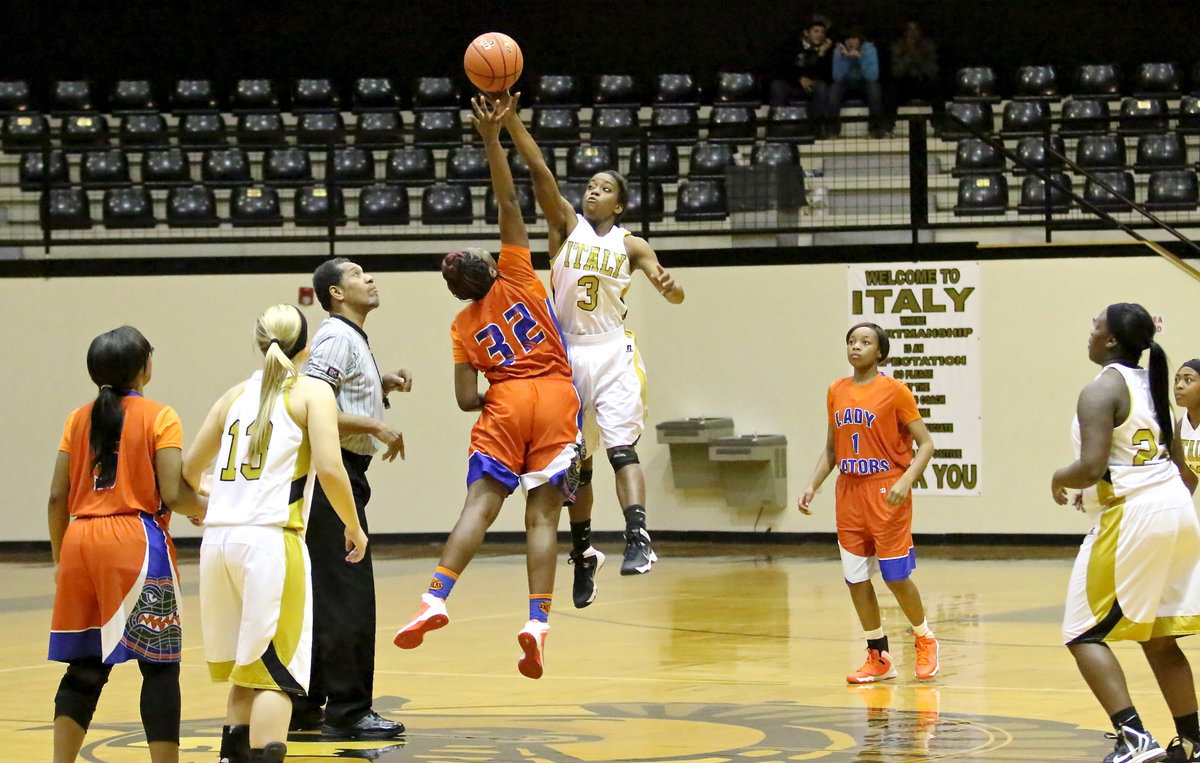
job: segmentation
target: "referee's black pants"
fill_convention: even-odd
[[[298,700],[296,710],[325,707],[325,722],[338,727],[356,723],[372,707],[376,620],[376,601],[370,545],[364,558],[358,563],[347,563],[344,536],[344,525],[331,506],[319,481],[314,491],[305,540],[311,557],[313,600],[313,650],[308,700]],[[372,457],[341,451],[352,489],[360,524],[366,533],[368,525],[365,510],[372,491],[365,475]]]

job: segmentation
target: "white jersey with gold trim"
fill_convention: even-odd
[[[1195,474],[1200,475],[1200,427],[1192,427],[1186,409],[1181,418],[1180,435],[1181,445],[1187,465]]]
[[[1161,429],[1155,416],[1147,370],[1113,363],[1102,369],[1101,374],[1110,369],[1116,369],[1123,378],[1129,394],[1130,410],[1124,422],[1114,428],[1112,443],[1108,459],[1108,472],[1097,484],[1083,491],[1084,508],[1090,513],[1107,508],[1118,498],[1163,486],[1182,486],[1178,471],[1164,444]],[[1076,415],[1072,428],[1072,439],[1077,459],[1081,448],[1080,424]]]
[[[269,444],[264,457],[252,463],[247,462],[250,439],[248,431],[258,414],[262,372],[258,371],[250,377],[229,408],[213,473],[205,526],[270,525],[300,530],[304,529],[311,498],[311,482],[308,478],[310,463],[310,446],[307,433],[293,418],[289,405],[289,391],[280,393],[271,412]]]
[[[551,261],[551,277],[555,310],[563,333],[569,336],[603,334],[622,328],[627,309],[623,300],[633,277],[624,240],[631,232],[615,224],[605,236],[598,236],[583,215],[577,215],[577,224]]]

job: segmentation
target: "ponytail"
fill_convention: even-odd
[[[1106,309],[1105,318],[1108,330],[1131,361],[1136,364],[1142,352],[1149,350],[1148,379],[1156,420],[1160,427],[1162,443],[1169,453],[1174,441],[1174,425],[1171,406],[1171,380],[1167,357],[1164,350],[1154,339],[1157,329],[1152,317],[1144,307],[1135,303],[1114,303]]]
[[[282,391],[289,389],[294,384],[296,369],[292,359],[307,346],[307,325],[303,314],[296,308],[290,305],[276,305],[267,309],[259,318],[256,324],[255,339],[264,355],[258,412],[253,425],[248,433],[250,438],[246,459],[247,463],[259,462],[265,455],[270,441],[271,431],[270,422],[276,399]]]
[[[92,458],[91,467],[95,473],[97,485],[111,486],[115,481],[117,462],[117,453],[123,428],[124,411],[122,404],[123,394],[118,392],[109,383],[101,386],[91,410],[89,445]]]
[[[1171,384],[1168,361],[1165,351],[1157,342],[1151,341],[1149,347],[1148,377],[1151,394],[1155,409],[1155,417],[1162,432],[1161,437],[1164,446],[1169,453],[1173,445],[1175,432],[1172,414],[1170,394]]]
[[[130,326],[123,326],[98,336],[88,345],[87,364],[90,377],[99,389],[91,410],[89,442],[92,469],[95,473],[97,486],[109,487],[114,483],[117,469],[117,459],[124,418],[123,398],[134,388],[139,375],[147,368],[153,348],[138,330]]]

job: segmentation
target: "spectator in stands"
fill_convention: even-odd
[[[869,113],[869,130],[872,137],[884,137],[886,132],[878,53],[874,44],[865,40],[862,30],[852,27],[846,32],[843,40],[834,46],[832,65],[832,83],[829,90],[828,112],[830,119],[830,134],[834,136],[840,134],[840,111],[844,98],[851,93],[866,100]]]
[[[800,100],[808,100],[811,114],[819,135],[829,113],[828,104],[829,90],[832,79],[833,42],[828,35],[830,23],[826,17],[815,16],[801,32],[799,49],[790,51],[781,72],[781,77],[773,81],[771,87],[771,105],[785,105]]]
[[[914,102],[924,102],[930,105],[935,115],[944,112],[944,102],[942,97],[936,45],[934,41],[925,36],[920,24],[914,20],[909,20],[903,25],[901,38],[891,43],[891,102],[888,113],[894,116],[899,105]]]

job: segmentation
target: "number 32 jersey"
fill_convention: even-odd
[[[455,364],[468,363],[483,373],[491,384],[512,379],[553,378],[571,380],[571,371],[557,321],[544,286],[533,269],[528,248],[503,243],[497,265],[498,275],[489,292],[481,299],[470,303],[460,311],[451,326],[452,350]]]
[[[551,262],[555,309],[564,332],[569,335],[586,335],[603,334],[622,328],[627,309],[623,300],[631,282],[631,269],[624,241],[631,232],[615,224],[605,236],[598,236],[583,215],[577,215],[577,224]]]

